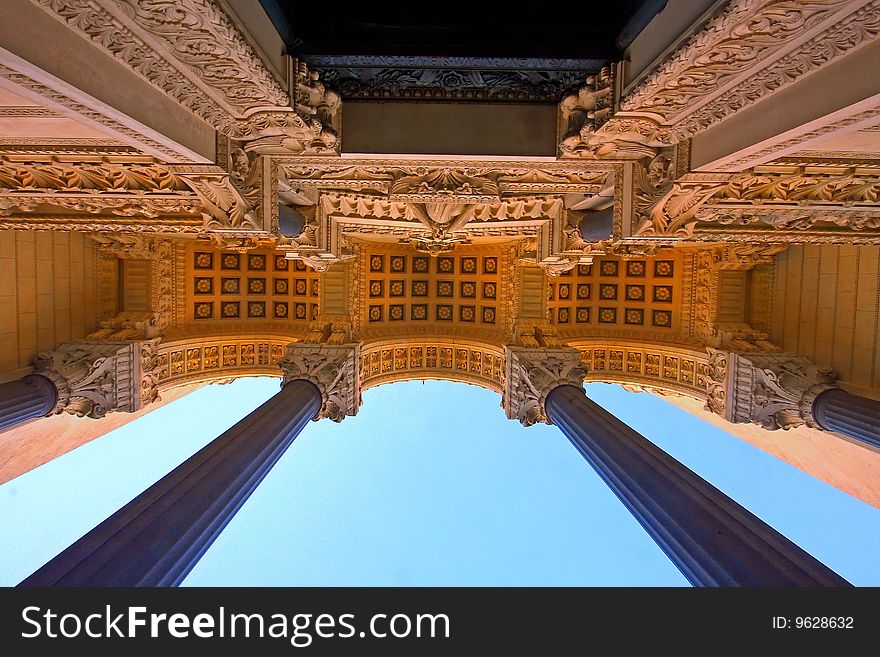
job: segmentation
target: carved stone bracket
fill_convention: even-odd
[[[508,418],[519,420],[525,427],[538,423],[549,423],[544,407],[546,396],[552,389],[560,385],[573,385],[581,387],[588,369],[581,359],[579,351],[566,348],[527,348],[506,346],[505,351],[506,363],[502,405]]]
[[[614,68],[605,68],[596,76],[589,76],[586,85],[573,94],[566,96],[559,105],[559,123],[561,130],[558,149],[561,158],[571,158],[635,160],[654,157],[662,148],[671,145],[668,130],[661,125],[663,117],[654,113],[636,112],[613,113]]]
[[[159,366],[158,339],[129,341],[84,341],[63,343],[55,350],[39,354],[35,361],[35,373],[51,380],[58,390],[58,401],[53,413],[67,412],[82,417],[100,418],[109,412],[134,412],[159,399],[158,376]]]
[[[309,380],[320,390],[324,402],[317,419],[326,417],[338,423],[345,417],[356,415],[360,404],[360,390],[358,361],[360,348],[359,344],[330,345],[326,344],[296,343],[288,345],[283,359],[279,362],[285,383],[297,379]]]
[[[813,402],[820,393],[835,387],[836,376],[832,370],[820,367],[805,357],[778,352],[729,352],[710,348],[707,375],[707,396],[706,409],[736,423],[753,423],[770,430],[794,428],[800,426],[819,427],[812,413]]]

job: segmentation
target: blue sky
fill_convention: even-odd
[[[185,581],[185,585],[495,585],[680,586],[688,584],[556,427],[524,427],[503,417],[499,395],[479,388],[446,382],[403,382],[366,390],[360,414],[339,424],[322,420],[306,428]],[[0,487],[0,585],[13,585],[279,390],[277,379],[260,378],[204,387]],[[880,512],[651,395],[630,393],[615,385],[589,384],[587,394],[855,584],[880,586]]]

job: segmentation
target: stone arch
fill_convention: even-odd
[[[482,342],[439,337],[410,338],[405,342],[387,340],[368,343],[361,345],[359,361],[359,376],[362,390],[388,383],[410,380],[445,380],[472,384],[501,394],[504,369],[504,347]]]
[[[648,391],[663,395],[682,395],[703,401],[706,399],[706,373],[708,365],[708,355],[704,348],[638,340],[596,337],[566,342],[566,346],[579,350],[582,360],[588,365],[588,372],[584,382],[597,382],[618,383],[630,389]]]
[[[295,337],[288,334],[256,334],[189,336],[160,342],[158,350],[160,359],[159,372],[159,392],[193,383],[214,383],[247,376],[282,376],[278,363],[283,358],[286,346],[291,343],[301,341],[301,336]]]

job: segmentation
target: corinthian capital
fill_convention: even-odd
[[[757,424],[769,430],[788,429],[800,426],[819,427],[812,413],[813,402],[820,393],[835,387],[836,377],[832,370],[820,367],[805,357],[777,352],[750,352],[740,353],[709,349],[710,363],[707,373],[707,408],[732,422],[745,422]]]
[[[544,407],[546,396],[554,388],[560,385],[573,385],[581,387],[587,370],[577,350],[566,348],[528,348],[507,346],[505,350],[506,364],[502,405],[509,419],[517,419],[526,427],[540,422],[549,423]]]
[[[357,365],[360,345],[354,344],[331,345],[325,344],[295,343],[287,346],[285,356],[279,363],[283,373],[284,383],[298,379],[306,380],[314,384],[320,391],[324,403],[317,419],[326,417],[339,423],[345,416],[352,416],[357,413],[360,403],[360,390]]]
[[[100,341],[86,341],[63,343],[55,350],[39,354],[35,362],[35,373],[52,381],[58,390],[58,401],[52,412],[57,413],[65,412],[84,417],[99,418],[112,411],[133,412],[158,399],[158,375],[159,359],[157,347],[159,339],[108,342]]]

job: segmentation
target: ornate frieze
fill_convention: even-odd
[[[237,188],[230,175],[214,165],[165,165],[148,156],[114,156],[106,155],[80,156],[77,160],[51,155],[22,155],[8,154],[0,157],[0,216],[11,226],[57,227],[76,230],[109,231],[197,232],[208,231],[265,232],[258,203],[250,200],[255,194]],[[133,220],[144,217],[156,220],[148,222]]]
[[[345,417],[356,415],[360,404],[359,359],[359,344],[338,345],[295,343],[287,346],[284,357],[279,363],[285,383],[299,378],[312,382],[320,391],[324,402],[318,418],[327,417],[338,423]]]
[[[506,346],[505,351],[506,362],[502,404],[508,418],[518,420],[526,427],[540,422],[549,423],[544,408],[545,397],[552,389],[560,385],[574,385],[581,388],[588,369],[581,359],[578,350],[564,348],[558,349],[544,348],[540,349]]]
[[[133,412],[159,399],[159,370],[158,339],[146,340],[105,342],[89,340],[62,344],[55,350],[39,354],[34,362],[35,373],[50,379],[58,389],[58,400],[54,413],[66,412],[83,417],[100,418],[110,411]]]
[[[880,240],[880,170],[873,166],[833,166],[815,167],[791,165],[764,165],[739,173],[688,173],[671,184],[655,186],[642,173],[636,180],[632,233],[633,237],[672,239],[688,239],[705,227],[758,225],[777,234],[779,241],[798,241],[797,233],[806,230],[846,229],[854,232],[865,231],[864,237]]]
[[[255,142],[268,142],[268,146],[299,152],[335,154],[339,144],[334,122],[338,123],[339,97],[326,89],[302,62],[294,66],[292,88],[290,94],[278,83],[218,4],[211,0],[155,0],[148,2],[133,0],[32,0],[38,5],[131,69],[135,73],[220,131],[236,139]]]
[[[310,258],[324,268],[352,254],[345,246],[347,237],[393,236],[426,253],[444,253],[477,237],[538,238],[538,262],[553,255],[559,247],[561,226],[565,220],[564,199],[567,194],[578,198],[597,193],[606,187],[609,174],[616,165],[588,162],[561,162],[455,161],[335,160],[312,158],[294,161],[279,159],[285,187],[293,197],[306,204],[299,206],[307,220],[305,228],[297,238],[279,240],[279,247],[298,259]]]
[[[732,352],[708,349],[709,359],[706,408],[732,422],[751,422],[770,430],[795,428],[799,426],[818,427],[812,412],[813,401],[820,393],[835,387],[836,376],[830,369],[821,368],[805,357],[778,352]]]

